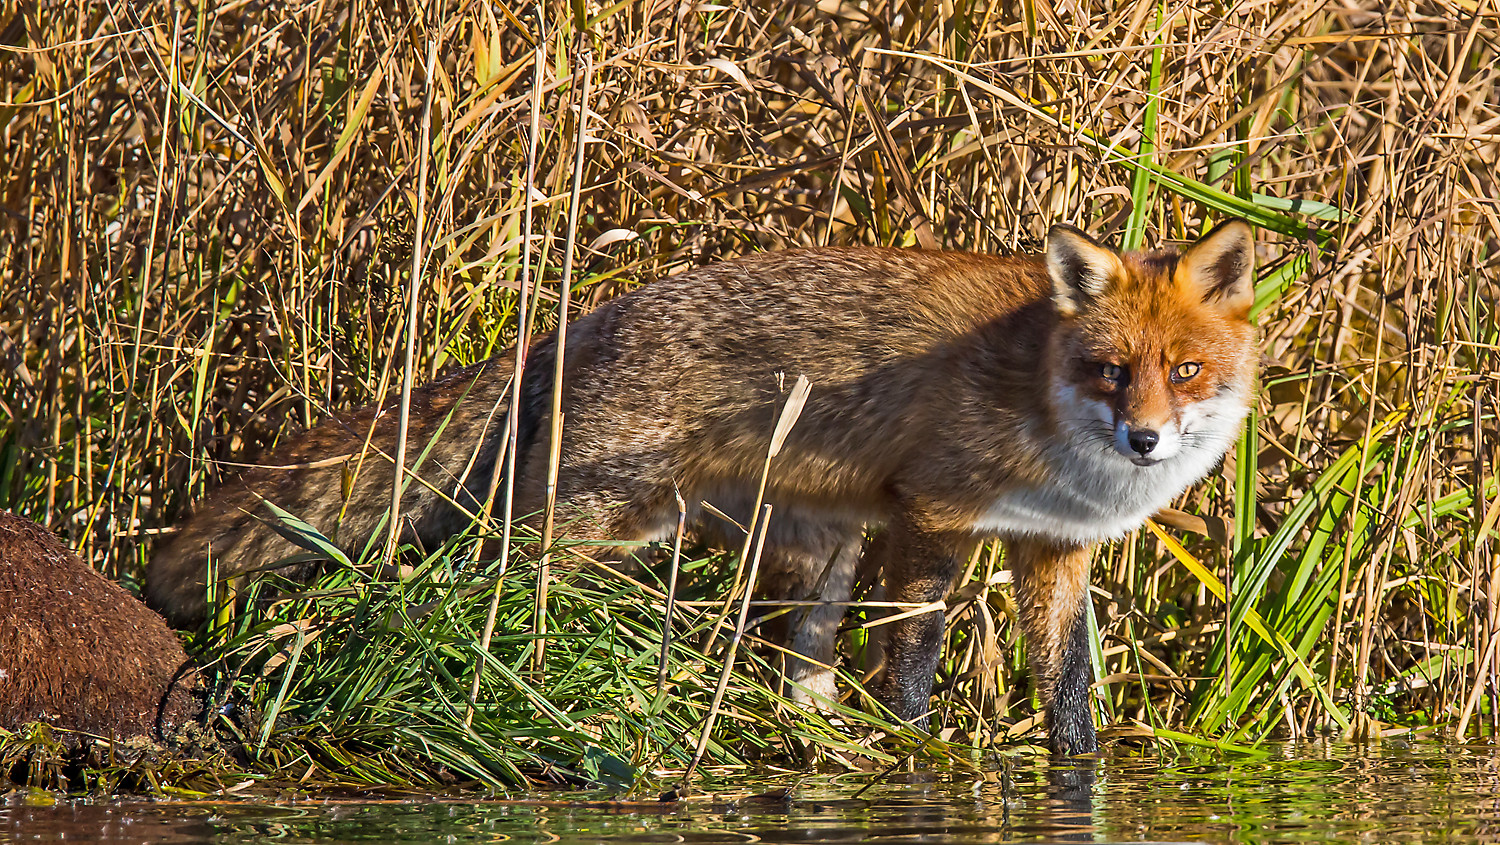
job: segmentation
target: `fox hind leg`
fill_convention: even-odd
[[[847,515],[834,515],[774,502],[760,562],[757,593],[772,602],[792,602],[797,604],[770,608],[759,624],[764,636],[785,649],[780,693],[795,702],[816,708],[838,700],[834,668],[838,631],[851,595],[863,539],[863,523]],[[744,533],[701,509],[694,514],[699,538],[720,548],[738,548],[744,541]],[[744,525],[754,504],[733,493],[717,490],[715,509],[733,516]]]
[[[773,576],[768,594],[771,598],[796,601],[821,601],[829,604],[794,607],[783,617],[783,643],[791,653],[785,656],[783,695],[799,703],[815,707],[838,700],[833,664],[836,659],[836,635],[846,611],[860,554],[861,535],[856,531],[830,535],[822,542],[811,546],[775,546],[775,564],[766,572]]]

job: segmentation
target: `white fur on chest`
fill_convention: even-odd
[[[1214,460],[1194,460],[1197,454],[1166,461],[1157,465],[1141,467],[1108,454],[1098,459],[1071,459],[1062,461],[1053,483],[1003,491],[975,523],[976,533],[1006,536],[1033,536],[1080,543],[1091,543],[1121,538],[1142,525],[1149,516],[1170,502],[1212,467]]]
[[[1201,402],[1184,415],[1184,429],[1192,433],[1173,457],[1145,467],[1135,464],[1096,437],[1080,432],[1062,442],[1049,445],[1042,452],[1051,477],[1044,483],[1002,489],[974,526],[976,534],[1039,537],[1084,544],[1119,539],[1141,526],[1153,513],[1165,506],[1213,468],[1237,435],[1246,401],[1238,394]]]

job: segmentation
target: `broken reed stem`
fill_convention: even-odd
[[[489,514],[503,472],[504,494],[502,508],[502,539],[497,572],[474,670],[464,724],[470,728],[476,707],[483,671],[484,656],[488,654],[498,613],[513,535],[515,474],[513,468],[517,461],[522,378],[524,373],[530,337],[529,295],[532,291],[531,266],[531,239],[533,223],[536,162],[539,142],[541,105],[546,53],[546,33],[542,5],[538,3],[536,45],[533,60],[533,78],[530,102],[529,131],[524,186],[520,281],[517,310],[518,327],[504,452],[497,460],[484,511]]]
[[[717,715],[730,680],[738,649],[744,635],[750,604],[750,598],[754,591],[772,509],[772,504],[765,504],[761,507],[756,524],[761,527],[757,533],[753,557],[734,632],[728,647],[720,677],[693,756],[682,778],[684,784],[691,780],[706,750]]]
[[[585,148],[592,69],[591,53],[585,48],[579,51],[576,62],[579,77],[579,110],[570,195],[569,214],[562,273],[551,411],[551,426],[545,513],[537,580],[533,628],[535,637],[534,666],[539,674],[545,670],[546,608],[553,538],[563,422],[562,393],[573,265],[575,252]]]
[[[1352,687],[1356,701],[1365,701],[1370,687],[1368,680],[1372,655],[1375,620],[1379,617],[1373,606],[1380,593],[1375,585],[1384,583],[1384,563],[1389,560],[1389,552],[1377,552],[1378,562],[1374,556],[1365,562],[1366,581],[1363,595],[1366,606],[1358,639]],[[1376,395],[1376,386],[1380,377],[1380,351],[1384,342],[1385,320],[1377,320],[1373,361],[1369,373],[1372,395]],[[1364,480],[1369,469],[1371,451],[1374,445],[1367,437],[1362,445],[1357,477]],[[1371,402],[1364,411],[1366,430],[1372,430],[1376,423],[1376,403]],[[1364,718],[1356,718],[1357,731],[1369,729],[1369,721]],[[1477,685],[1482,677],[1482,668],[1474,675]],[[1362,715],[1358,710],[1355,715]]]
[[[668,657],[671,638],[671,622],[677,602],[677,590],[681,559],[681,551],[685,533],[687,509],[685,500],[679,491],[673,490],[679,511],[670,568],[668,591],[662,625],[661,649],[656,692],[659,699],[664,690],[667,675]]]
[[[419,148],[417,206],[415,214],[411,275],[408,288],[404,359],[391,499],[387,520],[389,533],[382,559],[387,565],[394,559],[400,538],[401,499],[405,487],[407,442],[410,420],[410,404],[415,356],[419,302],[418,297],[423,269],[428,168],[430,155],[431,109],[433,98],[433,75],[437,51],[436,37],[429,35],[424,78],[424,101]]]
[[[1459,719],[1454,735],[1457,740],[1463,741],[1466,735],[1469,723],[1476,710],[1479,699],[1486,686],[1491,665],[1495,658],[1497,646],[1500,646],[1500,631],[1491,636],[1486,646],[1482,657],[1476,665],[1470,690],[1463,700]]]

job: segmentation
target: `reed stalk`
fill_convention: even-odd
[[[545,511],[542,535],[542,549],[536,581],[536,606],[533,629],[536,636],[535,667],[539,677],[544,675],[546,666],[547,602],[555,524],[557,494],[564,422],[562,403],[566,357],[566,343],[573,276],[574,258],[578,250],[577,237],[590,103],[590,94],[593,69],[591,53],[583,49],[576,58],[579,87],[577,128],[575,139],[572,184],[569,196],[568,221],[561,280],[559,286],[560,298],[551,408]]]

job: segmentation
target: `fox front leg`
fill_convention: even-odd
[[[906,604],[925,604],[944,600],[960,567],[974,547],[975,541],[963,535],[944,532],[926,532],[909,523],[897,521],[888,525],[882,540],[887,600]],[[923,730],[927,728],[932,688],[941,653],[945,616],[940,608],[890,623],[885,634],[885,677],[877,692],[878,697],[897,717]]]
[[[1009,540],[1007,547],[1022,629],[1026,636],[1029,660],[1045,716],[1052,752],[1062,757],[1095,752],[1099,747],[1091,712],[1089,691],[1093,677],[1089,636],[1084,602],[1088,601],[1088,579],[1093,547],[1059,543],[1037,539]]]

